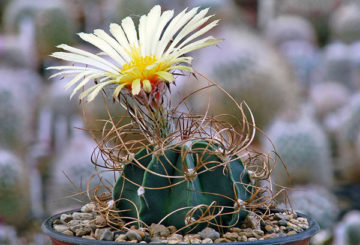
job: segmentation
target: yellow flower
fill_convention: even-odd
[[[71,97],[83,88],[89,81],[96,80],[96,84],[90,87],[80,94],[80,100],[86,97],[89,102],[106,86],[116,84],[112,97],[117,98],[123,88],[130,89],[133,95],[138,95],[142,89],[149,94],[159,82],[174,82],[173,72],[177,70],[192,72],[191,64],[192,58],[183,55],[194,50],[216,44],[220,41],[211,36],[196,40],[202,35],[217,25],[218,20],[205,24],[211,16],[206,16],[208,8],[198,12],[198,8],[183,11],[173,18],[174,10],[169,10],[161,13],[161,7],[157,5],[152,8],[148,14],[140,17],[139,25],[137,32],[133,20],[129,17],[124,18],[120,25],[112,23],[110,27],[111,36],[104,31],[99,29],[95,30],[93,34],[79,33],[80,38],[101,50],[101,54],[95,54],[63,44],[57,47],[69,52],[55,52],[50,56],[82,65],[62,66],[54,66],[47,69],[61,70],[52,76],[70,76],[74,78],[66,84],[67,89],[76,84]],[[108,60],[99,55],[108,56]]]

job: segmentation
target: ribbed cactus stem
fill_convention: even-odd
[[[189,146],[185,145],[175,145],[161,152],[155,151],[153,147],[143,148],[135,154],[135,159],[125,166],[122,173],[113,190],[113,198],[121,217],[125,217],[129,220],[140,220],[148,225],[162,221],[163,225],[173,225],[179,229],[187,225],[201,223],[212,214],[221,213],[219,216],[207,221],[213,224],[220,224],[230,226],[239,224],[246,216],[246,202],[252,195],[252,187],[249,175],[242,162],[236,157],[226,161],[216,152],[217,146],[205,141],[195,141]],[[207,211],[195,209],[199,207],[208,208]]]

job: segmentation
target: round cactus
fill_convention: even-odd
[[[334,244],[345,245],[357,245],[360,240],[360,212],[356,210],[355,210],[348,212],[339,223],[335,230],[334,240]]]
[[[336,10],[333,15],[331,19],[331,30],[334,37],[339,40],[347,43],[351,43],[357,40],[359,40],[360,36],[360,9],[359,4],[354,2],[349,2],[351,3],[345,4]]]
[[[26,182],[26,174],[24,168],[24,164],[12,153],[8,151],[1,149],[0,152],[0,213],[0,219],[11,225],[23,225],[26,221],[28,217],[29,213],[29,189],[27,189],[28,185]]]
[[[335,82],[326,82],[322,83],[315,84],[311,87],[310,92],[310,99],[315,108],[315,112],[317,116],[321,119],[332,113],[336,112],[339,109],[347,102],[350,95],[350,91],[343,85],[339,83]]]
[[[72,43],[73,39],[72,34],[76,25],[71,15],[71,11],[67,10],[65,5],[60,1],[42,1],[44,0],[32,1],[17,0],[10,3],[7,9],[5,17],[5,29],[9,32],[14,33],[18,31],[20,23],[27,18],[32,20],[35,24],[35,33],[37,49],[40,59],[47,56],[56,49],[56,45],[63,43]]]
[[[307,92],[312,83],[313,73],[316,68],[318,64],[319,58],[319,53],[313,45],[308,42],[302,41],[287,41],[280,46],[281,51],[292,67],[294,71],[296,79],[300,84],[301,88],[306,92]]]
[[[225,37],[225,40],[220,48],[213,47],[211,51],[204,51],[199,59],[203,63],[194,65],[201,73],[210,74],[209,77],[221,86],[233,96],[236,101],[240,102],[245,101],[251,109],[255,119],[256,126],[263,128],[277,115],[290,108],[293,108],[297,103],[298,99],[298,88],[292,75],[283,59],[272,49],[265,43],[256,36],[247,32],[240,32],[231,28],[223,30],[219,36]],[[225,94],[215,90],[211,95],[210,104],[211,112],[215,115],[226,113],[231,115],[238,116],[238,110],[234,108],[233,103]],[[208,103],[206,97],[209,95],[205,93],[203,96],[196,96],[193,106],[195,108],[206,108]],[[201,84],[202,78],[192,84]]]
[[[360,131],[360,94],[358,93],[353,95],[350,99],[349,103],[346,105],[338,112],[337,117],[338,124],[337,129],[335,133],[338,147],[338,162],[337,167],[340,172],[342,178],[347,181],[358,181],[360,178],[360,168],[359,159],[357,156],[357,151],[359,151],[357,148],[357,137]]]
[[[315,34],[313,28],[309,22],[305,19],[299,16],[287,15],[277,17],[274,21],[270,22],[266,30],[266,35],[275,45],[280,46],[285,43],[289,41],[304,41],[310,43],[315,43]]]
[[[246,211],[233,212],[234,208],[241,205],[251,197],[252,193],[251,183],[249,174],[240,160],[236,159],[223,160],[219,156],[217,147],[205,141],[192,142],[190,147],[178,145],[164,151],[154,150],[152,146],[142,149],[135,154],[133,161],[125,166],[123,171],[114,188],[113,197],[119,210],[129,210],[121,212],[121,216],[141,220],[147,224],[157,223],[164,218],[163,225],[173,225],[179,229],[193,221],[200,220],[201,210],[196,210],[191,216],[187,216],[188,211],[199,205],[211,205],[215,202],[215,213],[225,207],[224,213],[229,213],[210,221],[225,225],[234,225],[245,218]],[[228,161],[227,165],[223,164]]]
[[[272,141],[278,156],[274,156],[276,160],[276,165],[272,174],[276,184],[287,186],[291,184],[295,185],[299,185],[315,183],[325,186],[331,185],[333,178],[331,158],[329,144],[325,134],[315,122],[306,116],[302,116],[295,120],[289,120],[279,119],[275,121],[265,133]],[[263,145],[266,150],[271,150],[272,145],[266,140]],[[283,165],[284,162],[286,169]]]
[[[352,81],[352,71],[351,58],[348,46],[342,43],[332,43],[325,47],[324,54],[319,66],[320,71],[318,80],[325,81],[329,81],[338,82],[344,84],[347,88],[352,89],[356,88]]]
[[[1,103],[0,112],[0,144],[9,148],[16,149],[20,149],[30,140],[32,115],[33,114],[28,112],[34,112],[36,96],[40,90],[41,84],[41,80],[39,76],[31,71],[27,70],[11,69],[0,69],[0,74],[2,78],[2,83],[0,83],[0,99]],[[15,73],[19,76],[14,76]]]
[[[314,185],[309,185],[305,186],[296,186],[287,191],[288,196],[292,206],[294,210],[303,213],[312,217],[317,221],[322,229],[332,229],[335,225],[340,212],[336,197],[329,191],[325,188],[320,186]]]

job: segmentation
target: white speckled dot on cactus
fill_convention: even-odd
[[[298,118],[286,119],[277,118],[265,133],[274,143],[276,151],[286,165],[287,171],[285,169],[280,159],[273,155],[276,160],[276,166],[272,174],[272,178],[278,184],[288,186],[290,185],[317,184],[324,186],[331,186],[333,182],[333,167],[330,152],[328,139],[323,131],[315,121],[309,117],[301,114]],[[272,146],[268,140],[263,140],[263,148],[270,151]],[[289,173],[291,179],[290,183],[287,173]]]

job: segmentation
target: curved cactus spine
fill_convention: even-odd
[[[179,228],[189,224],[189,220],[199,220],[202,212],[193,208],[199,205],[213,206],[215,213],[224,208],[222,216],[208,222],[215,223],[222,223],[222,225],[234,225],[245,218],[244,203],[253,195],[249,173],[239,159],[222,160],[216,152],[217,147],[205,141],[192,142],[191,149],[186,146],[178,146],[165,150],[160,154],[154,151],[151,147],[142,149],[134,155],[134,160],[124,167],[124,171],[114,187],[113,197],[119,210],[130,210],[121,213],[121,216],[136,219],[140,219],[147,224],[156,223],[162,220],[164,225],[173,225]],[[191,217],[187,215],[190,210],[194,211]],[[132,200],[132,203],[127,200]]]

